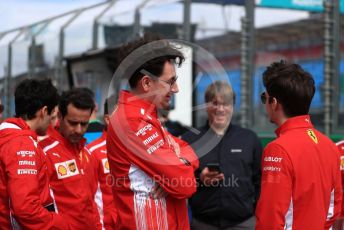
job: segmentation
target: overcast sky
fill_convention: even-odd
[[[34,23],[41,20],[80,8],[104,2],[104,0],[0,0],[0,15],[1,19],[0,28],[0,33],[9,30]],[[227,6],[224,8],[218,5],[210,4],[193,4],[191,16],[192,23],[197,23],[198,27],[209,30],[199,30],[196,36],[199,38],[225,32],[226,26],[230,30],[240,30],[241,25],[240,20],[244,15],[244,8],[239,6]],[[82,52],[91,48],[92,40],[92,25],[94,16],[98,14],[105,8],[105,4],[92,10],[89,10],[79,16],[66,30],[65,55],[77,54]],[[173,22],[182,23],[183,19],[183,5],[174,0],[152,0],[141,10],[141,23],[147,26],[153,22]],[[256,27],[268,26],[273,24],[299,20],[308,17],[308,13],[300,11],[269,9],[256,9],[255,16],[255,23]],[[45,59],[48,64],[53,64],[58,52],[58,37],[59,29],[71,16],[67,16],[52,22],[37,38],[37,43],[44,44],[44,53]],[[126,25],[131,24],[134,17],[134,9],[144,1],[142,0],[118,0],[114,6],[102,17],[100,21],[105,24],[114,23]],[[30,41],[23,36],[19,38],[13,47],[13,56],[14,74],[25,72],[27,68],[27,52]],[[3,74],[4,68],[7,62],[7,44],[15,37],[16,33],[11,33],[0,40],[0,78]],[[101,30],[100,35],[100,46],[103,46],[103,35]]]
[[[39,21],[40,20],[82,7],[104,2],[104,0],[0,0],[0,14],[2,22],[0,24],[0,32]],[[142,22],[147,23],[154,21],[182,21],[182,4],[178,3],[174,0],[151,0],[142,13]],[[193,4],[192,11],[192,21],[198,23],[202,26],[214,28],[224,28],[225,23],[222,14],[222,7],[214,4]],[[256,25],[257,27],[294,20],[307,17],[307,12],[288,10],[264,9],[256,9]],[[227,6],[225,10],[226,14],[227,23],[230,29],[236,30],[240,29],[240,17],[244,16],[244,11],[243,7],[231,6]],[[111,15],[115,15],[124,12],[132,10],[144,0],[119,0],[117,4],[103,17],[106,21]],[[92,15],[91,11],[84,14]],[[151,6],[159,3],[158,7]],[[90,16],[85,19],[90,21]],[[103,8],[99,6],[99,11]],[[124,16],[119,15],[120,19]]]

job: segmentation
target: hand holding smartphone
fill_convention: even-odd
[[[221,171],[219,163],[208,163],[205,168],[204,168],[200,174],[200,179],[203,184],[207,186],[212,186],[219,183],[219,181],[223,180],[224,179],[224,175]]]
[[[207,163],[206,167],[208,167],[209,171],[212,172],[216,172],[221,173],[221,171],[219,163]]]

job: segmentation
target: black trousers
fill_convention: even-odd
[[[211,225],[208,224],[194,218],[193,218],[190,226],[191,228],[191,230],[254,230],[255,228],[256,219],[255,216],[253,216],[248,219],[233,227],[221,228]]]

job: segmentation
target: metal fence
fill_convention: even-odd
[[[326,134],[343,132],[344,126],[343,112],[344,108],[343,80],[344,65],[340,64],[340,51],[343,47],[339,28],[343,28],[344,23],[340,18],[338,0],[324,0],[324,14],[313,19],[320,24],[321,32],[312,29],[311,24],[304,24],[302,29],[312,31],[309,37],[299,37],[298,33],[287,27],[294,28],[292,23],[286,24],[283,30],[277,27],[262,28],[258,30],[254,30],[254,1],[217,1],[224,3],[235,3],[241,5],[242,11],[242,18],[235,23],[241,24],[241,32],[234,32],[228,29],[228,22],[226,18],[226,5],[219,5],[219,15],[205,15],[205,20],[212,20],[216,17],[220,17],[224,24],[223,28],[207,28],[199,22],[195,23],[192,19],[192,5],[198,2],[212,2],[187,0],[183,1],[171,0],[164,1],[144,0],[137,1],[131,8],[126,8],[120,5],[130,1],[112,0],[75,10],[40,21],[36,23],[0,33],[0,95],[5,106],[5,117],[13,115],[13,95],[15,84],[23,78],[32,77],[40,78],[48,77],[54,80],[54,84],[61,90],[67,89],[70,85],[67,77],[66,58],[75,55],[81,56],[87,51],[91,52],[124,42],[134,38],[144,31],[172,28],[174,37],[194,42],[212,52],[221,62],[229,75],[229,79],[239,95],[236,110],[235,120],[245,127],[251,127],[258,131],[270,132],[273,128],[266,119],[264,111],[257,100],[258,95],[262,89],[261,80],[261,74],[266,64],[277,59],[286,58],[299,62],[314,75],[319,78],[320,106],[314,104],[311,111],[315,114],[317,126],[324,130]],[[88,86],[97,92],[103,90],[97,88],[98,82],[103,77],[101,73],[90,70],[81,76],[73,76],[80,86]],[[158,16],[154,17],[156,10],[164,8],[178,16],[173,21],[166,21]],[[204,91],[200,85],[194,94],[195,100],[195,106],[203,100],[197,101],[197,97],[201,98]],[[310,53],[318,51],[319,55],[311,55],[305,56],[296,50],[302,49],[307,50],[307,46]],[[201,123],[204,119],[204,111],[197,111],[194,117]],[[147,25],[142,25],[141,20],[151,18],[151,23]],[[215,34],[204,38],[205,31]],[[103,97],[96,97],[98,104],[102,103]],[[89,19],[78,22],[81,17]],[[205,75],[203,82],[208,82]],[[293,54],[287,55],[289,49]],[[285,36],[285,40],[281,40],[281,36]],[[159,22],[165,24],[159,27]],[[319,71],[323,73],[318,77]]]

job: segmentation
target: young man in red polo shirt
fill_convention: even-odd
[[[262,177],[261,192],[256,211],[257,223],[256,230],[277,229],[306,229],[319,230],[328,229],[333,223],[340,213],[341,208],[342,192],[339,157],[337,148],[331,140],[314,128],[308,114],[311,102],[315,92],[315,87],[313,77],[298,65],[282,61],[272,63],[263,74],[263,82],[266,89],[261,98],[271,122],[275,123],[278,127],[276,131],[277,139],[270,143],[264,150],[262,161]]]
[[[54,111],[56,110],[59,97],[57,90],[52,84],[50,80],[42,80],[28,79],[23,81],[16,87],[15,94],[15,117],[6,119],[0,126],[0,229],[68,229],[68,223],[62,216],[55,213],[53,203],[49,193],[49,187],[46,167],[46,163],[43,151],[37,144],[37,135],[45,135],[47,128],[51,121]]]

